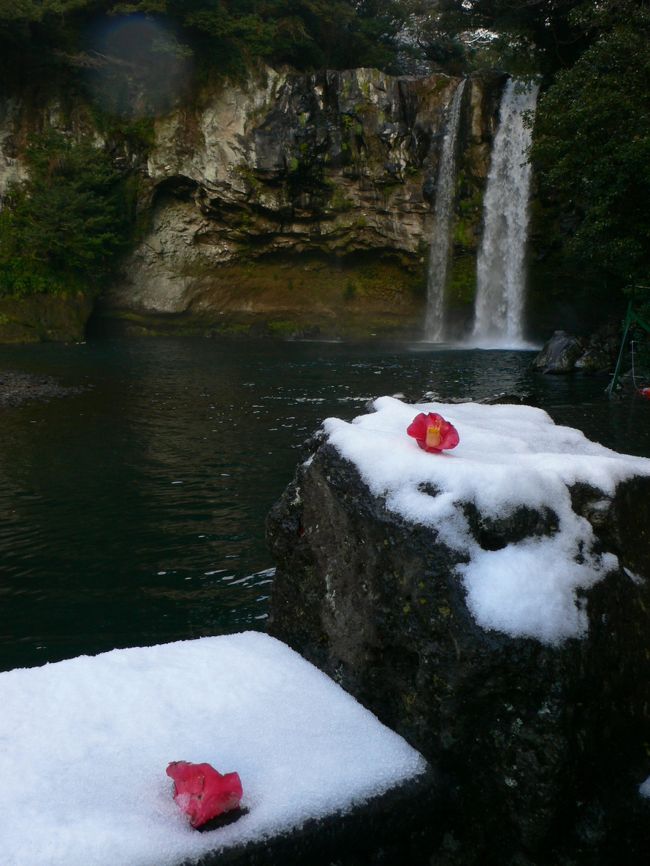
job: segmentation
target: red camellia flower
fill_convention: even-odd
[[[437,413],[421,413],[416,416],[407,429],[407,434],[415,439],[419,447],[428,452],[437,453],[447,449],[451,449],[457,446],[459,442],[459,435],[454,426]]]
[[[210,765],[206,763],[196,764],[183,761],[169,763],[166,772],[174,781],[174,799],[179,806],[190,818],[191,825],[197,828],[221,814],[238,807],[243,793],[239,775],[235,772],[222,775]]]

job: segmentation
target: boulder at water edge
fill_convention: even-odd
[[[460,404],[410,406],[391,398],[380,398],[372,411],[349,424],[330,418],[268,520],[268,537],[278,567],[273,591],[271,631],[314,662],[424,754],[439,774],[443,807],[434,820],[441,828],[431,864],[590,864],[640,864],[646,862],[650,832],[650,800],[639,795],[639,787],[650,774],[650,460],[619,455],[587,440],[580,432],[555,425],[543,411],[528,406]],[[450,454],[426,454],[404,430],[418,411],[442,413],[459,431],[461,444]]]
[[[584,347],[579,339],[562,330],[557,330],[550,339],[543,347],[533,362],[533,369],[549,374],[562,374],[572,372],[579,358],[583,355]]]

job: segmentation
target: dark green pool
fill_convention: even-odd
[[[0,347],[0,368],[55,376],[65,385],[85,386],[81,394],[0,410],[0,669],[38,664],[78,654],[265,626],[272,573],[264,541],[264,517],[292,475],[301,442],[329,415],[352,418],[372,396],[402,392],[412,398],[432,389],[442,398],[479,398],[501,391],[530,395],[560,422],[584,429],[590,437],[617,449],[650,456],[650,401],[634,400],[611,403],[602,395],[606,382],[596,378],[558,379],[529,374],[530,352],[434,351],[423,346],[355,346],[321,343],[226,342],[196,338],[100,340],[77,346]]]

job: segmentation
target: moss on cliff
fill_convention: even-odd
[[[455,258],[452,263],[447,295],[449,304],[452,309],[473,306],[476,290],[476,263],[473,255],[465,253]]]
[[[291,256],[269,256],[256,260],[203,269],[195,274],[196,284],[188,310],[180,314],[165,315],[106,307],[101,312],[102,318],[120,321],[133,333],[198,333],[240,335],[263,335],[283,338],[310,335],[347,338],[361,338],[376,335],[405,336],[419,332],[423,316],[424,296],[424,271],[405,269],[397,258],[365,254],[341,258],[313,255]]]
[[[60,342],[78,342],[84,340],[86,324],[92,310],[92,300],[81,292],[61,295],[39,294],[21,298],[0,297],[0,343],[25,343],[55,341]]]

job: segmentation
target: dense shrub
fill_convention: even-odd
[[[633,3],[610,4],[609,16],[594,23],[593,41],[572,67],[559,72],[542,98],[538,108],[532,157],[540,178],[540,191],[546,210],[548,232],[558,231],[561,260],[577,275],[581,274],[592,298],[597,290],[603,300],[624,290],[640,304],[649,302],[650,259],[650,114],[647,103],[650,86],[650,14],[644,6]]]
[[[87,140],[74,140],[59,133],[51,131],[33,139],[27,151],[28,181],[11,187],[0,212],[0,295],[22,295],[42,292],[97,291],[114,268],[118,253],[126,246],[129,230],[128,205],[124,178],[113,166],[108,154]]]

